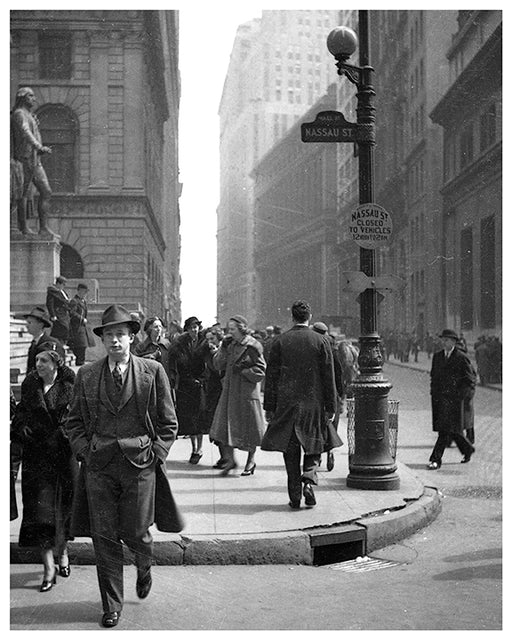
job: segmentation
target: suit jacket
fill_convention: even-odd
[[[464,414],[463,405],[465,400],[472,397],[476,383],[476,375],[468,356],[458,348],[454,348],[449,358],[445,357],[444,349],[433,354],[431,372],[431,388],[433,431],[462,433],[464,428]]]
[[[63,337],[66,333],[66,339],[70,324],[69,305],[70,301],[59,288],[51,284],[47,289],[46,305],[48,309],[51,318],[57,318],[53,321],[54,325],[52,331],[53,335],[55,332],[56,337]],[[63,334],[60,336],[58,335],[59,330]]]
[[[326,414],[334,414],[336,394],[332,350],[324,337],[305,326],[294,326],[293,328],[277,337],[272,345],[267,366],[264,401],[264,409],[274,414],[262,441],[261,449],[268,450],[286,451],[294,426],[298,438],[306,453],[320,453],[328,449],[328,426]],[[341,446],[341,442],[332,446]]]
[[[165,460],[176,435],[178,427],[167,375],[160,363],[131,355],[132,385],[125,384],[118,408],[113,407],[105,394],[102,382],[102,373],[107,358],[83,366],[78,370],[73,397],[65,426],[72,450],[78,458],[86,463],[81,465],[73,512],[72,535],[81,536],[90,536],[88,505],[84,478],[89,462],[101,465],[108,456],[102,459],[102,450],[111,448],[113,444],[98,437],[99,415],[109,415],[114,418],[116,411],[132,401],[139,425],[149,438],[124,436],[117,441],[124,455],[134,467],[147,466],[140,460],[146,453],[140,450],[149,446],[158,459],[156,467],[155,522],[159,530],[176,532],[183,528],[183,522],[174,501],[165,473]]]

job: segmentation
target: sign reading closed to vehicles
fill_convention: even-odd
[[[353,212],[350,219],[349,230],[351,237],[361,248],[368,249],[375,249],[386,245],[391,239],[393,226],[390,214],[384,208],[377,204],[371,203],[366,203],[358,206]]]

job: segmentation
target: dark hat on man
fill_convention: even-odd
[[[95,327],[92,332],[101,337],[105,328],[124,323],[129,326],[133,333],[137,333],[140,329],[140,322],[135,320],[125,307],[115,304],[110,306],[103,312],[102,319],[102,323],[99,327]]]
[[[459,338],[458,334],[453,330],[449,329],[444,329],[440,335],[438,336],[441,338],[450,338],[457,341]]]
[[[202,323],[197,317],[193,316],[186,319],[184,325],[184,329],[185,331],[190,327],[194,325],[194,324],[200,326],[202,325]]]
[[[328,328],[326,324],[322,322],[315,322],[312,327],[314,331],[323,335],[324,335],[328,332]]]
[[[77,285],[77,289],[83,289],[88,290],[88,285],[82,282],[81,282]]]
[[[25,319],[29,317],[33,317],[42,322],[45,327],[52,327],[52,323],[49,314],[47,310],[44,306],[36,306],[27,314],[22,314],[18,316]]]
[[[56,283],[59,284],[67,284],[67,279],[63,276],[58,276],[56,279]]]

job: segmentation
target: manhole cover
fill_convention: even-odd
[[[376,558],[366,557],[358,557],[358,558],[325,566],[330,569],[348,572],[365,572],[398,566],[403,563]]]

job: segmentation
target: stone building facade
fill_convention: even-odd
[[[51,10],[11,11],[11,106],[18,87],[31,86],[37,98],[37,114],[44,143],[52,147],[52,154],[43,159],[53,192],[50,207],[50,227],[60,238],[60,273],[70,278],[97,283],[97,301],[103,308],[109,303],[118,303],[169,319],[180,317],[179,237],[178,120],[180,89],[178,67],[178,15],[176,11]]]
[[[458,12],[458,26],[446,55],[450,68],[450,86],[433,110],[430,117],[443,128],[443,172],[441,185],[442,209],[440,224],[442,241],[441,252],[446,259],[442,261],[440,303],[445,324],[461,329],[470,345],[482,334],[502,336],[502,12],[493,10],[465,10]]]

